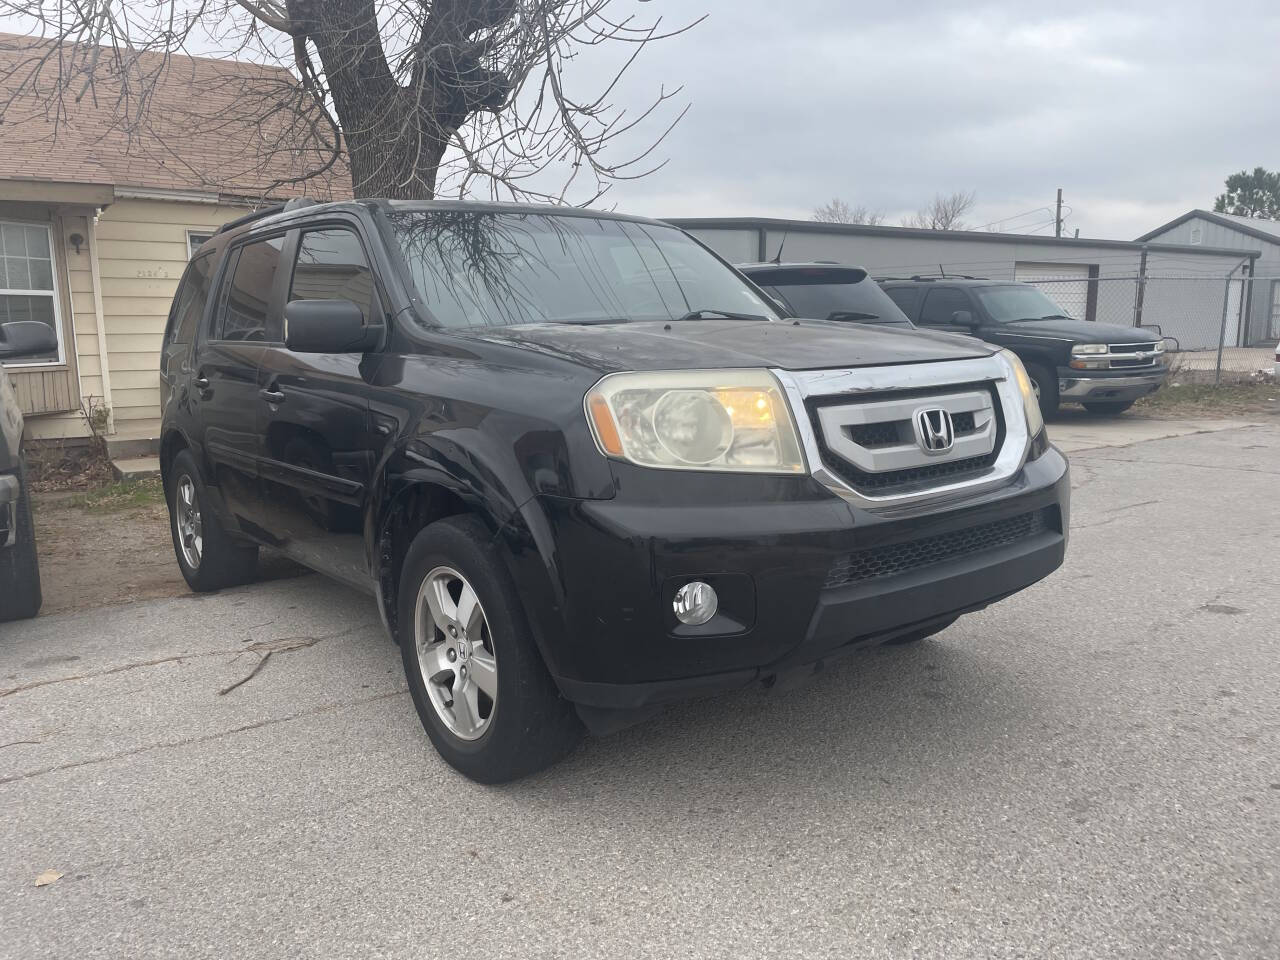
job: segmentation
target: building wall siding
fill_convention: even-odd
[[[171,302],[188,260],[187,232],[211,232],[225,222],[245,213],[243,208],[225,205],[134,199],[119,200],[104,212],[96,227],[99,246],[99,264],[107,342],[112,378],[112,405],[117,432],[139,435],[158,430],[160,414],[159,361],[162,336]]]

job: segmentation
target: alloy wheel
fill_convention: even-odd
[[[180,477],[176,486],[176,517],[180,549],[187,564],[193,571],[199,569],[202,555],[203,543],[203,531],[200,507],[195,487],[191,477],[185,474]]]
[[[429,699],[438,717],[451,733],[463,740],[475,740],[482,736],[491,724],[496,709],[497,687],[497,664],[489,625],[476,591],[463,575],[451,567],[441,566],[431,570],[424,579],[415,605],[415,643],[420,670]]]

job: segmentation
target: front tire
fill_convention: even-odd
[[[1104,415],[1117,415],[1127,410],[1134,404],[1134,400],[1127,401],[1102,401],[1083,403],[1083,408],[1091,414]]]
[[[465,776],[480,783],[500,783],[520,778],[553,764],[569,753],[581,737],[582,727],[571,704],[561,698],[532,639],[515,587],[484,526],[472,516],[457,516],[438,521],[420,531],[409,548],[401,572],[398,603],[398,637],[408,685],[423,727],[442,758]]]
[[[0,547],[0,622],[31,618],[36,616],[42,604],[42,596],[36,543],[24,465],[20,461],[17,473],[19,485],[19,497],[14,506],[15,541],[12,547]]]
[[[236,542],[223,527],[211,505],[208,492],[195,461],[189,451],[183,450],[177,454],[170,469],[167,496],[175,554],[182,574],[191,589],[197,592],[208,592],[248,582],[255,576],[258,559],[258,547]]]
[[[1039,402],[1040,409],[1043,417],[1047,419],[1058,411],[1059,404],[1059,390],[1057,376],[1048,368],[1038,363],[1026,363],[1025,368]]]

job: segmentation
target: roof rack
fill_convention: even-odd
[[[316,205],[319,201],[306,197],[296,197],[283,202],[256,210],[224,223],[215,231],[215,235],[222,233],[251,222],[280,213],[309,206]]]
[[[931,275],[913,275],[909,277],[894,276],[882,277],[876,277],[877,281],[900,281],[933,282],[941,280],[986,280],[990,278],[959,274],[933,274]]]

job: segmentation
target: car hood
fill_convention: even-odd
[[[1056,319],[1009,322],[1003,326],[1011,332],[1029,336],[1050,337],[1078,343],[1129,343],[1158,342],[1162,338],[1150,331],[1130,326],[1084,321],[1070,318]]]
[[[464,333],[469,338],[534,350],[607,373],[632,370],[765,367],[798,370],[890,365],[986,357],[999,349],[972,338],[905,328],[806,320],[777,322],[707,319],[688,321],[663,321],[589,325],[543,324],[480,328]]]

